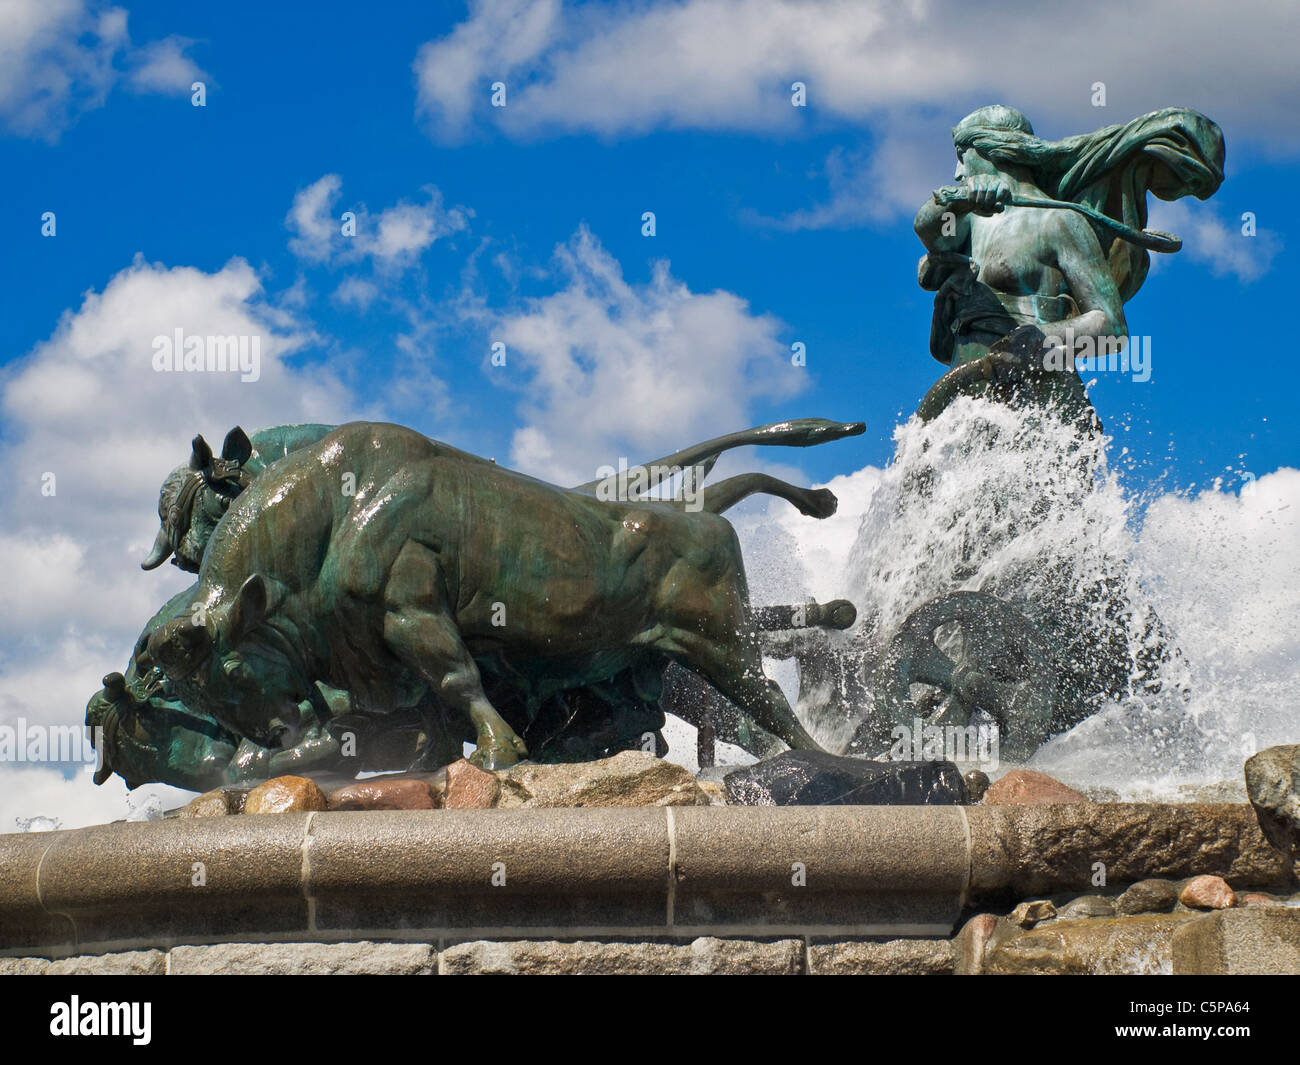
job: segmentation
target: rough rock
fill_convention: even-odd
[[[414,810],[433,809],[435,805],[428,780],[409,777],[376,777],[355,781],[342,787],[331,790],[327,797],[328,809],[333,810]]]
[[[1300,745],[1272,746],[1246,760],[1244,772],[1248,798],[1257,816],[1261,830],[1270,843],[1286,854],[1300,856]]]
[[[1045,803],[1082,803],[1091,801],[1086,795],[1043,773],[1027,769],[1013,769],[989,786],[982,801],[987,805],[1025,805]]]
[[[1032,927],[1039,923],[1055,918],[1058,912],[1050,900],[1034,900],[1022,902],[1016,906],[1008,916],[1008,920],[1019,927],[1026,928]]]
[[[968,796],[963,778],[955,764],[945,761],[871,761],[812,751],[790,750],[765,761],[727,773],[724,782],[729,802],[741,805],[950,805],[966,803]]]
[[[982,913],[974,916],[962,927],[952,942],[955,975],[981,975],[989,953],[996,945],[1021,931],[1005,918],[987,913]]]
[[[1096,804],[1087,805],[1047,804],[1014,807],[982,805],[967,810],[974,838],[997,839],[997,849],[980,859],[989,872],[979,870],[971,888],[976,898],[986,887],[1009,888],[1023,898],[1086,890],[1092,877],[1102,870],[1110,883],[1125,884],[1152,877],[1180,880],[1200,874],[1218,874],[1240,888],[1295,891],[1293,863],[1264,839],[1249,804],[1211,804],[1181,807],[1153,804]],[[988,886],[979,877],[989,877]]]
[[[1065,919],[1109,917],[1116,915],[1115,900],[1098,895],[1085,895],[1074,899],[1062,906],[1058,911],[1058,917]]]
[[[446,809],[486,809],[496,806],[501,790],[501,783],[494,773],[480,769],[464,758],[445,768],[445,782],[440,804]]]
[[[720,781],[696,779],[700,794],[704,801],[703,805],[720,806],[727,805],[727,797],[724,785]]]
[[[319,811],[326,809],[326,797],[313,779],[296,776],[282,776],[267,781],[251,789],[246,798],[243,811],[245,815]]]
[[[1179,893],[1179,901],[1190,908],[1219,910],[1234,907],[1236,900],[1235,895],[1228,883],[1220,876],[1202,875],[1193,878],[1184,885]]]
[[[990,780],[987,774],[977,769],[971,769],[963,775],[967,787],[969,802],[973,804],[981,801],[987,792],[990,785]]]
[[[87,955],[75,956],[51,962],[45,973],[49,975],[160,975],[165,974],[166,960],[163,951],[155,949],[119,952],[103,955]]]
[[[1256,906],[1243,909],[1220,910],[1210,914],[1194,916],[1178,928],[1173,940],[1172,956],[1174,973],[1180,975],[1294,975],[1300,972],[1300,909]]]
[[[1285,901],[1267,893],[1257,892],[1248,892],[1237,896],[1237,906],[1282,906],[1286,905]]]
[[[441,955],[441,972],[448,974],[575,974],[598,975],[637,974],[801,974],[804,969],[802,941],[793,938],[772,942],[701,937],[688,944],[649,942],[474,941],[448,947]]]
[[[844,941],[820,944],[815,942],[809,945],[809,972],[814,975],[951,975],[954,971],[954,952],[952,943],[945,939],[897,939],[885,941],[878,940]]]
[[[504,808],[533,807],[615,807],[695,805],[699,802],[699,788],[692,774],[682,767],[641,751],[624,751],[612,757],[592,762],[544,765],[524,763],[498,773],[502,790],[497,805]]]
[[[428,975],[437,972],[437,950],[429,943],[390,943],[362,941],[339,943],[232,943],[178,946],[171,950],[171,975],[354,975],[377,974]]]
[[[0,959],[0,976],[29,976],[46,974],[51,964],[49,959],[38,957],[6,957]]]
[[[1115,913],[1121,916],[1149,913],[1167,913],[1173,910],[1179,898],[1178,886],[1170,880],[1155,878],[1140,881],[1128,888],[1118,899],[1115,906]]]
[[[1175,931],[1183,922],[1196,919],[1186,914],[1083,919],[1071,921],[1058,920],[1004,939],[990,949],[985,959],[984,972],[988,974],[1065,975],[1169,974],[1172,970],[1172,943]]]
[[[199,795],[180,810],[178,816],[182,818],[198,818],[234,815],[242,812],[249,789],[234,787],[220,787]]]

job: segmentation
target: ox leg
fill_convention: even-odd
[[[778,685],[764,674],[757,640],[741,638],[735,641],[719,642],[689,631],[679,629],[674,631],[664,649],[674,652],[683,665],[702,676],[764,729],[778,737],[793,749],[822,750],[820,746],[801,725]]]
[[[384,639],[392,651],[403,663],[428,681],[439,701],[453,713],[465,715],[476,729],[477,747],[470,760],[484,769],[495,769],[512,765],[528,754],[525,744],[487,699],[478,669],[443,598],[443,579],[436,555],[426,547],[408,541],[391,570],[386,595],[387,612],[384,621]]]
[[[384,628],[385,640],[397,656],[428,680],[440,701],[452,712],[466,715],[476,730],[476,749],[469,760],[485,769],[497,769],[513,765],[528,754],[525,743],[492,706],[483,690],[478,668],[462,641],[454,621],[449,615],[420,611],[403,611],[386,615]]]
[[[766,474],[752,472],[731,477],[703,489],[703,509],[719,515],[748,496],[758,493],[773,495],[786,500],[796,507],[802,514],[821,519],[829,517],[837,511],[837,497],[828,489],[813,489],[800,487]]]

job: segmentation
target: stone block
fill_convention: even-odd
[[[1173,941],[1173,973],[1180,975],[1300,975],[1300,909],[1278,906],[1252,906],[1240,909],[1223,910],[1188,920],[1176,932]]]
[[[353,942],[231,943],[174,947],[171,953],[171,975],[431,975],[437,972],[437,950],[430,943]]]
[[[803,972],[803,943],[795,938],[767,941],[710,937],[699,937],[689,943],[618,941],[476,941],[457,944],[441,952],[441,970],[444,974],[579,975],[713,975],[791,975]]]

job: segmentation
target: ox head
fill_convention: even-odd
[[[237,425],[226,437],[220,457],[216,457],[201,435],[194,437],[189,462],[173,470],[164,481],[160,493],[158,512],[161,526],[149,555],[141,564],[146,571],[156,568],[170,557],[174,565],[189,572],[198,572],[203,555],[213,531],[231,502],[249,482],[243,467],[252,453],[252,445],[247,435]]]
[[[185,705],[214,717],[219,723],[265,747],[278,747],[295,740],[301,722],[300,702],[309,697],[312,685],[293,646],[267,620],[273,609],[269,584],[259,573],[249,577],[231,600],[205,611],[199,610],[168,621],[149,635],[143,661],[161,670]]]

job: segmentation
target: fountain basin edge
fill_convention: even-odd
[[[1111,887],[1151,877],[1224,876],[1236,889],[1295,890],[1295,866],[1265,841],[1248,804],[1080,804],[981,807],[701,807],[329,812],[111,824],[64,831],[0,835],[0,955],[60,957],[213,943],[386,941],[455,942],[500,939],[691,939],[697,937],[949,937],[968,908],[989,899],[1098,889],[1099,872]]]

